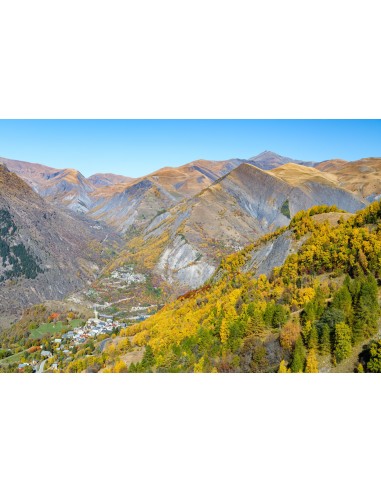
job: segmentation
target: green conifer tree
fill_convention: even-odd
[[[306,358],[305,355],[305,350],[302,339],[300,336],[296,342],[293,354],[293,356],[291,364],[291,369],[293,373],[296,373],[303,372]]]
[[[329,325],[326,323],[322,325],[320,335],[320,354],[323,355],[327,355],[331,353],[331,331]]]
[[[336,323],[335,330],[335,346],[334,353],[336,361],[340,362],[346,358],[351,354],[352,348],[352,331],[350,327],[344,322]]]

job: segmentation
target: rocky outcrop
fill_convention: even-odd
[[[293,235],[292,231],[287,230],[286,232],[275,239],[264,244],[256,248],[251,252],[251,256],[250,258],[242,269],[242,271],[247,272],[249,271],[254,272],[254,276],[257,277],[263,274],[269,276],[275,267],[279,267],[283,265],[288,256],[293,253],[296,253],[307,238],[305,235],[301,240],[296,241]]]
[[[196,288],[203,284],[213,273],[215,269],[214,265],[207,262],[202,259],[202,254],[188,243],[181,236],[176,236],[171,243],[165,250],[161,256],[156,269],[158,273],[164,277],[170,284],[175,284],[187,289],[192,288]]]

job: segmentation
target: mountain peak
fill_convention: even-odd
[[[255,156],[250,158],[249,160],[255,160],[264,158],[277,157],[282,157],[281,155],[274,152],[272,151],[266,150],[262,152]]]
[[[252,162],[257,166],[261,168],[266,170],[270,170],[285,164],[292,162],[301,165],[309,167],[313,167],[315,164],[315,162],[309,161],[303,161],[280,155],[271,151],[266,150],[248,160]]]

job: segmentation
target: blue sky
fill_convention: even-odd
[[[143,175],[165,166],[178,166],[199,158],[222,160],[235,157],[249,158],[267,149],[295,159],[319,161],[337,157],[352,161],[364,157],[381,157],[381,120],[0,120],[0,156],[44,164],[59,168],[70,167],[78,169],[86,176],[99,172],[110,172],[135,177]]]

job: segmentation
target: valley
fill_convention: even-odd
[[[336,289],[347,289],[352,296],[352,312],[358,313],[356,289],[375,290],[370,277],[378,279],[378,201],[381,196],[381,158],[368,158],[353,162],[336,159],[322,162],[300,161],[266,151],[248,159],[235,158],[222,161],[199,160],[177,167],[165,167],[139,179],[103,172],[86,177],[74,169],[59,169],[0,157],[0,229],[1,233],[0,296],[1,350],[8,356],[0,358],[0,370],[28,372],[52,371],[87,372],[297,372],[295,358],[299,350],[302,372],[312,365],[326,372],[334,371],[338,364],[352,353],[349,347],[341,360],[336,351],[336,325],[342,323],[354,344],[377,339],[378,321],[373,321],[367,332],[356,337],[353,332],[359,329],[353,313],[329,326],[329,354],[321,350],[325,309],[334,303]],[[347,237],[352,246],[331,253],[331,258],[319,258],[318,235],[325,237]],[[105,346],[95,335],[90,314],[95,309],[102,316],[113,320],[112,330],[98,334],[110,338]],[[86,334],[79,344],[55,345],[70,330],[72,318],[78,320],[78,330]],[[365,348],[348,370],[368,369],[368,353]],[[62,323],[48,329],[52,314],[58,314]],[[317,311],[306,323],[305,312],[317,303]],[[42,366],[42,351],[52,354]],[[357,251],[352,259],[349,252],[351,247]],[[379,315],[374,301],[371,310]],[[351,238],[354,230],[360,239]],[[283,336],[293,341],[283,343]],[[35,308],[37,315],[28,316]],[[358,222],[366,217],[365,225]]]

